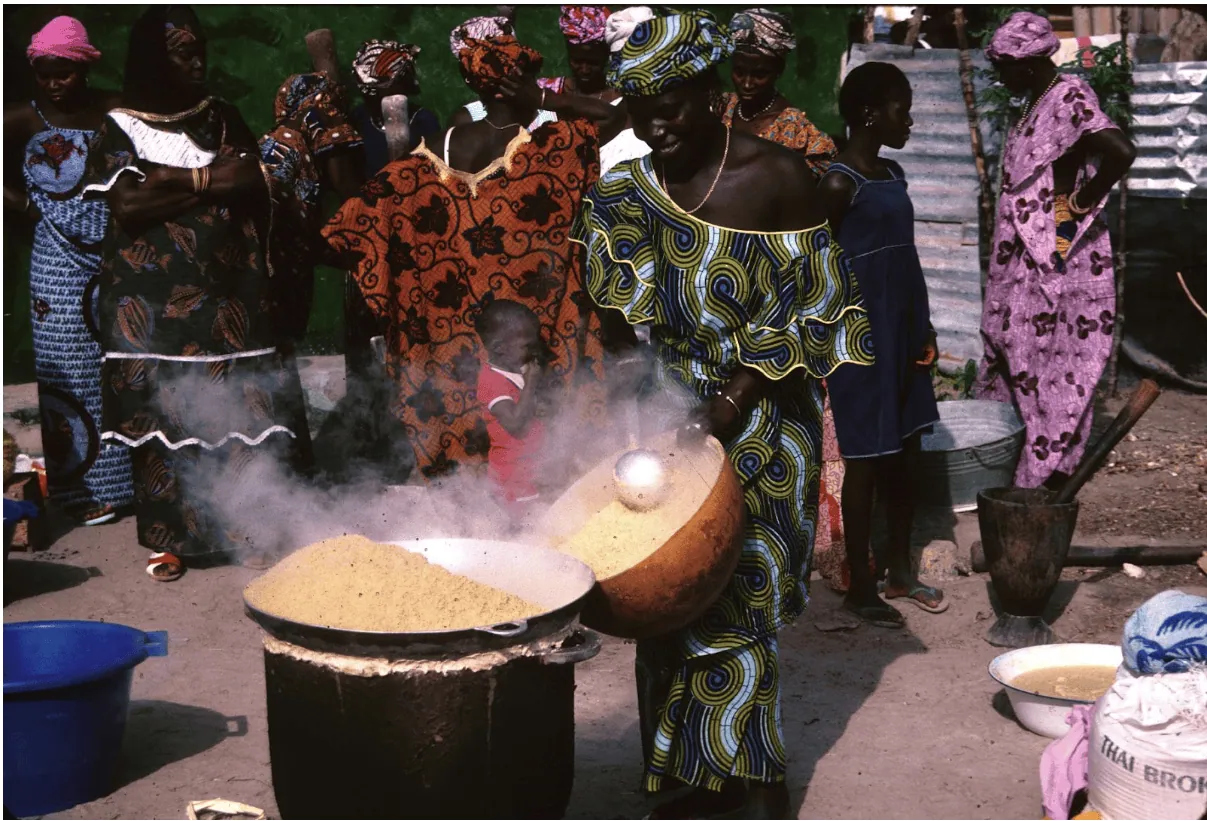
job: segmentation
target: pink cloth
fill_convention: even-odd
[[[1026,427],[1026,438],[1014,481],[1019,487],[1038,487],[1057,470],[1070,474],[1081,459],[1090,431],[1094,390],[1109,357],[1114,322],[1115,290],[1111,245],[1100,202],[1080,223],[1064,258],[1064,273],[1058,272],[1052,165],[1085,134],[1117,127],[1100,109],[1094,92],[1081,79],[1063,75],[1036,105],[1034,111],[1008,135],[994,243],[990,259],[981,330],[986,349],[977,384],[980,398],[1014,403]],[[1084,182],[1088,169],[1079,169],[1077,184]]]
[[[606,24],[610,12],[606,6],[584,6],[562,5],[559,26],[567,41],[572,44],[581,44],[605,40]]]
[[[995,32],[985,54],[991,61],[1006,58],[1019,60],[1034,57],[1048,57],[1060,50],[1060,43],[1049,21],[1043,17],[1030,12],[1015,12]]]
[[[91,45],[85,27],[77,19],[67,16],[60,16],[55,18],[34,35],[26,51],[26,55],[30,62],[42,57],[55,57],[77,62],[93,62],[101,58],[101,52]]]
[[[1045,817],[1054,821],[1067,821],[1075,794],[1088,786],[1088,758],[1092,720],[1097,704],[1089,705],[1074,705],[1066,719],[1070,728],[1065,736],[1050,743],[1041,756],[1040,768],[1042,801]]]

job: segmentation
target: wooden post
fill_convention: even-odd
[[[864,6],[863,43],[870,44],[874,42],[875,20],[875,6]]]
[[[1107,388],[1109,396],[1116,396],[1118,392],[1118,357],[1124,334],[1125,311],[1124,307],[1125,279],[1127,268],[1127,232],[1128,175],[1126,172],[1120,181],[1118,224],[1118,244],[1115,250],[1115,287],[1116,305],[1111,350],[1107,366]],[[1128,7],[1122,7],[1119,14],[1119,26],[1122,48],[1121,56],[1122,66],[1130,78],[1131,70],[1128,48],[1129,25],[1130,21]],[[1131,102],[1129,94],[1126,101],[1127,112],[1131,110]],[[1120,124],[1126,133],[1130,133],[1130,127],[1126,124]]]
[[[333,32],[329,29],[319,29],[309,33],[304,37],[313,68],[317,71],[326,72],[333,81],[339,82],[339,65]]]
[[[911,47],[915,47],[919,37],[921,25],[923,21],[923,6],[916,6],[913,10],[904,41],[904,45]]]
[[[960,77],[968,121],[970,136],[979,183],[980,229],[980,253],[983,261],[992,241],[994,211],[991,184],[987,171],[979,124],[975,87],[973,80],[973,71],[966,29],[966,21],[963,8],[957,6],[954,10],[954,21],[959,49]]]
[[[1093,24],[1089,7],[1085,6],[1073,6],[1072,14],[1075,37],[1088,37],[1092,35],[1093,31]]]
[[[410,135],[408,111],[408,100],[406,95],[393,95],[382,99],[383,129],[387,143],[389,158],[391,162],[407,155],[410,151]]]

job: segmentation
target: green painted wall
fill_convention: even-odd
[[[290,6],[215,5],[197,7],[210,39],[210,81],[213,91],[236,104],[255,132],[261,133],[270,129],[272,101],[279,83],[288,75],[310,67],[303,39],[307,32],[324,26],[333,30],[345,65],[363,39],[389,37],[419,44],[423,50],[418,62],[423,104],[439,113],[442,121],[471,97],[448,50],[448,33],[454,25],[474,15],[493,13],[495,6],[405,5],[306,5]],[[104,57],[93,72],[93,85],[118,89],[125,58],[128,27],[146,7],[137,5],[28,6],[4,5],[5,103],[28,98],[29,74],[23,52],[33,31],[57,14],[70,14],[82,20]],[[781,90],[826,130],[838,129],[836,95],[839,60],[846,47],[848,22],[859,6],[772,6],[792,15],[801,45],[789,59]],[[33,374],[28,301],[28,248],[6,217],[4,260],[4,383],[31,381]],[[555,4],[520,8],[517,26],[520,38],[545,54],[545,73],[553,77],[566,71],[565,47],[556,23],[559,10]],[[338,271],[321,270],[308,343],[312,353],[337,352],[341,338],[342,291]],[[720,19],[727,20],[736,7],[709,6]]]

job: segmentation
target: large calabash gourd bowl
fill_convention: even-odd
[[[741,553],[745,518],[741,483],[720,442],[710,436],[692,457],[711,480],[711,488],[697,509],[685,512],[681,526],[665,526],[666,532],[648,534],[662,545],[636,564],[608,578],[601,579],[589,593],[580,619],[584,625],[613,636],[634,639],[649,638],[681,629],[700,617],[724,590],[735,570]],[[615,500],[613,471],[624,450],[606,458],[573,485],[557,501],[546,516],[542,529],[558,539],[579,532],[590,517]],[[662,454],[681,453],[673,434],[665,434],[647,446]],[[677,501],[673,493],[663,505],[675,505]],[[657,526],[658,520],[637,518]]]

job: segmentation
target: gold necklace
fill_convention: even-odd
[[[726,164],[730,143],[731,128],[726,125],[726,140],[722,158],[717,172],[711,185],[703,199],[696,207],[690,210],[686,210],[679,206],[686,214],[690,215],[699,211],[710,198],[714,191],[718,183]],[[665,179],[665,169],[663,169],[663,174],[660,182],[666,195],[674,202]]]
[[[1051,81],[1041,94],[1037,96],[1034,100],[1024,107],[1023,113],[1015,127],[1016,130],[1020,129],[1030,115],[1050,90],[1054,87],[1060,76],[1059,72]]]

